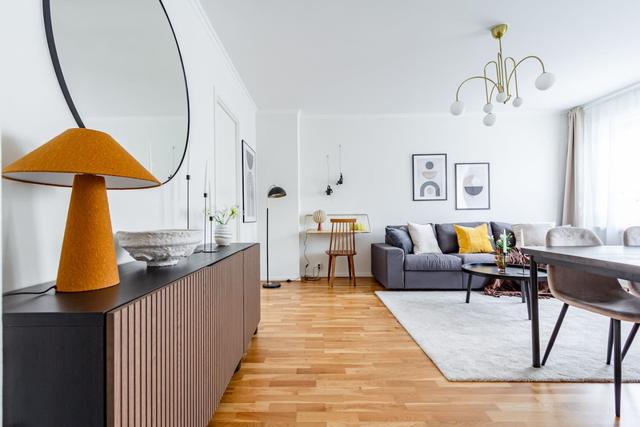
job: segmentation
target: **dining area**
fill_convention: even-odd
[[[529,258],[529,283],[538,283],[543,265],[552,296],[563,303],[551,334],[547,339],[545,351],[541,353],[541,335],[538,287],[530,286],[531,334],[531,366],[542,370],[546,365],[554,363],[552,349],[560,334],[562,325],[569,308],[581,310],[609,318],[608,341],[601,343],[607,354],[602,364],[613,364],[613,373],[615,408],[616,418],[621,416],[622,363],[627,353],[631,349],[640,324],[640,227],[636,226],[625,229],[623,235],[623,245],[605,245],[596,233],[588,229],[573,227],[557,227],[548,231],[545,246],[522,246],[522,253]],[[624,321],[632,325],[627,337],[623,337],[621,325]]]

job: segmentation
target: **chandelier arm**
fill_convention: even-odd
[[[508,85],[510,81],[518,66],[526,60],[531,59],[535,59],[540,63],[542,70],[543,73],[546,72],[545,67],[543,62],[539,57],[534,55],[530,55],[530,56],[525,57],[516,63],[515,63],[514,67],[509,75],[509,76],[507,80],[507,85]]]
[[[460,90],[465,83],[471,80],[476,79],[482,79],[491,83],[493,85],[494,89],[497,85],[493,80],[487,77],[481,76],[473,76],[468,78],[461,82],[461,83],[458,87],[456,92],[456,96],[455,100],[459,102],[459,94]]]
[[[504,59],[505,67],[505,71],[507,68],[507,60],[511,60],[513,66],[512,70],[515,81],[516,97],[519,97],[519,92],[517,75],[516,68],[516,62],[514,58],[512,57],[508,57]],[[509,91],[509,83],[507,86],[507,91]],[[511,73],[510,76],[511,78]]]
[[[493,63],[495,65],[496,71],[496,75],[497,77],[499,73],[498,70],[498,66],[496,62],[497,61],[490,61],[485,64],[484,69],[484,74],[485,82],[484,80],[485,91],[486,103],[490,103],[491,98],[492,100],[493,90],[495,87],[492,87],[491,94],[489,94],[487,83],[487,73],[486,71],[488,66]]]

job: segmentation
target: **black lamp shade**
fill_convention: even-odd
[[[273,185],[270,189],[269,189],[267,198],[281,198],[286,196],[287,194],[285,190],[282,187]]]

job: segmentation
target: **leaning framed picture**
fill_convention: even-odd
[[[428,201],[447,200],[447,154],[412,154],[413,196],[413,201]]]
[[[490,209],[490,167],[489,163],[455,163],[456,210],[486,210]]]
[[[257,221],[257,210],[256,189],[257,185],[256,164],[256,155],[254,150],[242,139],[242,187],[243,209],[243,223],[252,223]]]

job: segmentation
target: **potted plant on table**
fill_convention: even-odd
[[[506,230],[503,230],[502,234],[501,234],[499,239],[495,241],[495,259],[498,270],[502,273],[506,271],[507,263],[509,253],[513,250],[514,239],[511,233],[507,234]]]
[[[238,206],[233,206],[229,208],[217,209],[214,213],[213,218],[216,224],[215,231],[215,241],[218,246],[228,246],[232,240],[232,233],[229,225],[229,221],[236,218],[238,215]]]

